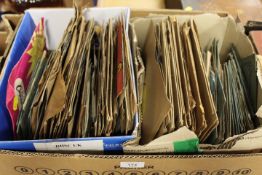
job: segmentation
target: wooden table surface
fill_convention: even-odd
[[[251,20],[261,20],[262,22],[262,4],[260,0],[180,0],[182,1],[182,5],[184,9],[188,7],[192,7],[194,11],[195,10],[214,11],[225,11],[232,15],[235,19],[238,13],[238,15],[241,21],[241,22],[246,23],[246,21]]]

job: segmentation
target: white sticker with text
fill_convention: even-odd
[[[51,151],[55,151],[59,150],[64,151],[103,151],[103,141],[101,140],[90,140],[88,141],[80,141],[58,142],[40,143],[34,143],[34,148],[35,146],[36,151],[46,151],[44,150]]]
[[[123,168],[131,168],[129,169],[134,168],[144,168],[145,164],[145,162],[120,162],[120,167]]]

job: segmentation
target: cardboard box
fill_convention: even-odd
[[[212,155],[94,155],[72,154],[30,153],[6,151],[0,151],[0,175],[22,175],[26,174],[43,175],[117,175],[260,175],[262,172],[259,162],[262,161],[262,154],[234,154]]]
[[[6,48],[6,42],[8,35],[8,33],[6,32],[0,32],[0,55],[2,56],[3,55]]]
[[[0,69],[0,78],[2,77],[2,73],[1,71],[4,66],[6,58],[7,58],[9,50],[10,50],[12,44],[15,37],[16,32],[19,27],[21,20],[21,19],[23,15],[13,14],[7,14],[2,16],[4,26],[4,30],[6,31],[0,32],[0,64],[1,62]]]
[[[1,31],[0,34],[0,56],[3,56],[5,51],[8,46],[12,41],[16,27],[19,25],[20,20],[22,16],[23,15],[11,14],[7,14],[2,16],[4,28],[4,31]]]
[[[42,153],[11,151],[6,151],[2,150],[0,153],[0,174],[7,175],[37,174],[48,175],[96,175],[100,174],[105,175],[172,175],[242,175],[258,175],[262,174],[262,168],[260,168],[259,162],[262,161],[262,154],[258,153],[242,154],[206,154],[184,155],[103,155],[81,154]],[[139,16],[140,13],[145,15],[154,12],[152,11],[132,11],[130,16]],[[240,55],[244,55],[252,52],[251,44],[249,48],[238,47],[242,48]],[[171,14],[193,15],[196,12],[190,12],[172,11]],[[167,14],[171,11],[164,11],[166,10],[157,12]],[[240,40],[236,39],[237,44],[241,44]],[[233,32],[236,28],[231,28]],[[228,34],[225,38],[229,38]]]
[[[197,26],[201,48],[204,50],[209,47],[214,38],[220,40],[218,47],[221,59],[225,59],[232,44],[234,44],[239,52],[240,58],[245,58],[248,56],[255,54],[253,47],[249,39],[243,32],[241,26],[237,25],[232,17],[225,14],[218,15],[209,13],[203,14],[196,12],[187,12],[179,11],[181,12],[176,14],[176,20],[180,22],[180,24],[186,21],[190,18],[193,18]],[[174,145],[176,141],[183,141],[183,139],[175,136],[174,132],[158,138],[150,143],[142,146],[138,145],[138,142],[134,141],[124,147],[124,153],[130,153],[149,154],[156,153],[168,153],[181,152],[186,151],[175,147]],[[134,24],[138,40],[138,44],[142,51],[146,48],[147,34],[150,30],[151,22],[148,18],[158,21],[166,14],[174,14],[176,11],[171,12],[167,10],[162,11],[158,10],[154,10],[154,12],[145,10],[146,11],[136,11],[131,14],[136,19],[131,20]],[[227,140],[229,146],[224,146],[219,150],[212,149],[212,151],[218,152],[246,152],[262,148],[262,142],[259,138],[262,134],[255,131],[257,133],[255,134],[242,135],[237,138],[231,138],[231,140]],[[163,97],[160,99],[158,94],[155,104],[153,98],[150,99],[151,96],[147,95],[148,98],[144,101],[150,101],[150,105],[157,106],[162,109],[166,107],[158,102],[165,98]],[[253,99],[258,103],[256,111],[261,105],[261,81],[259,86],[251,90],[258,92],[258,95]],[[190,139],[185,137],[184,141],[189,140],[191,145],[195,144],[194,136]],[[201,144],[202,151],[207,152],[211,151],[207,146],[202,146]],[[158,113],[157,117],[153,117],[154,114],[150,114],[151,118],[156,118],[158,119],[162,116],[158,109]],[[154,75],[154,82],[159,82],[162,80],[157,78],[158,76]],[[139,18],[139,15],[144,16],[151,15],[144,18]],[[149,127],[153,127],[153,119],[150,119],[152,122]],[[156,84],[153,88],[162,88]],[[261,119],[261,116],[258,112],[257,114]],[[256,138],[258,139],[249,140],[252,138]],[[154,110],[149,107],[147,109]],[[259,66],[255,69],[260,69]],[[160,111],[165,114],[165,111]],[[261,76],[258,72],[259,77]],[[257,148],[254,147],[256,144]],[[179,128],[176,132],[180,130]],[[148,48],[154,47],[152,46]],[[151,52],[155,52],[150,50]]]
[[[138,0],[98,0],[97,2],[97,6],[99,7],[103,7],[126,6],[132,8],[143,9],[166,9],[164,8],[171,9],[182,9],[182,4],[180,0],[142,0],[144,1]]]
[[[22,151],[68,151],[72,150],[85,151],[97,151],[101,152],[105,151],[109,152],[114,151],[122,151],[122,144],[127,141],[136,137],[136,131],[138,123],[138,117],[136,113],[134,124],[134,134],[124,136],[102,137],[79,138],[53,139],[31,140],[7,141],[0,141],[0,149],[4,149]],[[47,50],[56,50],[62,38],[64,32],[67,26],[70,21],[74,16],[74,9],[60,9],[41,9],[43,10],[35,9],[27,10],[25,13],[30,15],[25,15],[21,23],[21,27],[31,27],[22,22],[23,20],[27,20],[32,18],[32,22],[37,24],[43,16],[46,24],[47,46]],[[130,13],[130,9],[126,8],[119,8],[93,8],[85,10],[82,14],[88,19],[94,19],[98,23],[102,24],[110,18],[117,17],[124,14],[124,18],[129,20]],[[19,36],[25,34],[18,31],[16,35]],[[128,20],[127,20],[125,25],[128,26]]]
[[[121,7],[126,6],[132,8],[155,9],[162,9],[166,8],[166,5],[164,0],[142,0],[144,1],[138,0],[98,0],[97,2],[97,6],[100,7],[114,7],[116,6]]]
[[[23,15],[15,14],[6,14],[2,16],[5,32],[5,38],[2,38],[3,37],[0,37],[1,39],[0,40],[3,41],[4,41],[4,39],[5,39],[5,43],[6,46],[11,42],[14,32],[16,28],[19,24],[20,20],[21,19]],[[1,44],[2,46],[2,43]]]

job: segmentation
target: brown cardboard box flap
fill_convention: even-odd
[[[200,145],[200,149],[202,149],[202,151],[206,153],[210,152],[215,153],[219,153],[232,152],[230,153],[236,152],[240,153],[240,152],[244,153],[245,152],[261,152],[262,148],[262,128],[258,128],[258,129],[248,131],[247,133],[242,134],[231,137],[225,140],[222,144],[216,145]]]
[[[6,43],[8,35],[8,33],[6,32],[0,32],[0,56],[3,55],[6,48],[7,43]]]
[[[108,175],[168,175],[227,175],[231,174],[236,175],[260,175],[262,171],[258,162],[262,161],[262,154],[236,154],[232,155],[228,154],[208,155],[100,155],[66,154],[26,153],[7,151],[0,151],[0,166],[1,174],[6,175],[36,174],[55,175],[100,175],[98,174]]]
[[[15,30],[20,21],[20,19],[21,19],[23,15],[17,14],[5,14],[7,15],[3,15],[2,18],[6,28],[6,32],[8,33],[8,37],[7,40],[10,41]]]
[[[165,2],[164,0],[142,0],[144,1],[138,0],[98,0],[97,6],[100,7],[114,7],[118,6],[121,7],[126,6],[131,8],[150,9],[161,9],[166,7]]]
[[[191,18],[195,20],[199,34],[200,42],[202,49],[208,48],[215,37],[219,42],[219,47],[221,58],[224,59],[232,43],[235,45],[239,52],[241,58],[244,58],[254,53],[254,50],[251,42],[247,36],[243,32],[239,27],[234,20],[232,16],[222,16],[215,14],[210,13],[204,14],[200,14],[190,15],[186,13],[178,13],[176,16],[177,20],[182,23]],[[138,37],[139,45],[143,48],[146,38],[145,33],[148,33],[149,29],[149,22],[150,20],[160,16],[174,15],[173,13],[169,13],[166,10],[165,13],[161,13],[161,11],[157,11],[154,13],[150,13],[149,12],[150,16],[144,17],[138,17],[133,20],[136,28]]]
[[[137,143],[132,145],[127,143],[124,147],[124,153],[131,154],[129,153],[142,154],[150,154],[155,153],[153,154],[160,153],[170,153],[172,154],[176,152],[183,152],[198,151],[198,139],[195,133],[191,131],[187,128],[186,127],[182,127],[176,131],[169,134],[167,134],[156,139],[145,145],[137,145]],[[176,143],[183,145],[183,146],[188,145],[190,146],[186,148],[185,149],[178,146],[177,148]]]

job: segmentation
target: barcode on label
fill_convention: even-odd
[[[120,162],[120,167],[123,168],[131,168],[129,169],[134,168],[144,168],[145,164],[145,162]]]

